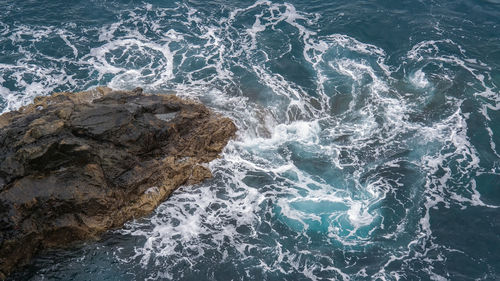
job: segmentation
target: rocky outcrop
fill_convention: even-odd
[[[147,95],[139,88],[133,91],[114,91],[102,86],[94,90],[78,93],[56,93],[51,96],[35,98],[34,103],[15,111],[0,115],[0,280],[15,267],[25,263],[38,251],[43,248],[66,245],[72,242],[95,237],[106,230],[121,226],[128,220],[148,214],[180,185],[197,183],[212,176],[204,164],[216,158],[237,130],[232,121],[213,112],[200,103],[182,99],[172,95]]]

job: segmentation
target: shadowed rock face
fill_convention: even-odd
[[[148,214],[180,185],[198,183],[211,176],[210,170],[201,165],[216,158],[236,131],[234,123],[229,119],[214,113],[201,104],[181,99],[173,95],[145,95],[140,88],[133,91],[113,91],[108,88],[101,87],[91,91],[78,93],[57,93],[51,96],[36,98],[33,104],[0,116],[0,279],[4,278],[14,267],[26,263],[38,250],[94,237],[108,229],[121,226],[129,219]]]

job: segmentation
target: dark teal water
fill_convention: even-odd
[[[150,92],[176,92],[182,96],[198,99],[234,119],[239,128],[238,138],[229,144],[222,158],[210,164],[215,177],[202,185],[182,187],[151,216],[127,224],[124,228],[106,234],[101,241],[89,242],[71,249],[46,251],[9,279],[16,280],[500,280],[500,3],[496,1],[293,1],[285,2],[211,1],[57,1],[0,1],[0,112],[16,109],[38,95],[47,95],[54,91],[80,91],[102,84],[125,90],[140,86]]]

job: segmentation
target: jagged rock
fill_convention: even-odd
[[[237,130],[232,121],[211,111],[202,104],[182,99],[172,95],[147,95],[139,88],[132,91],[115,91],[101,86],[94,90],[78,93],[57,93],[47,97],[36,97],[33,104],[0,116],[0,280],[17,266],[27,262],[39,250],[49,247],[66,245],[72,242],[95,237],[106,230],[121,226],[128,220],[148,214],[180,185],[198,183],[212,175],[203,164],[216,158]]]

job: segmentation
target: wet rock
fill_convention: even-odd
[[[197,183],[212,176],[210,172],[203,164],[216,158],[237,130],[232,121],[211,111],[203,105],[195,102],[181,99],[173,95],[146,95],[140,87],[132,91],[115,91],[101,86],[94,90],[78,93],[57,93],[47,97],[37,97],[32,104],[18,110],[0,115],[0,280],[16,267],[25,263],[38,251],[45,248],[68,245],[73,242],[96,237],[106,230],[122,226],[128,220],[148,214],[180,185]]]

